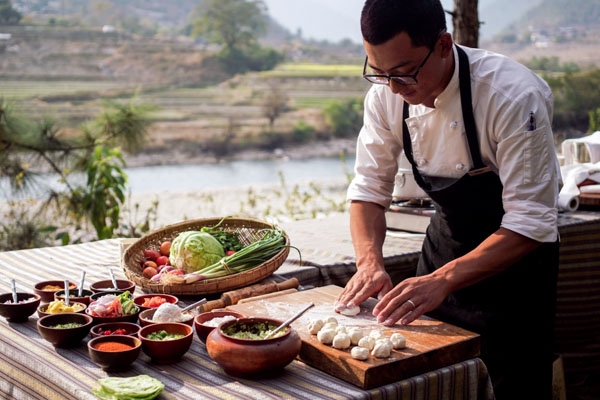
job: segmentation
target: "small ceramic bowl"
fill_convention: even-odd
[[[107,331],[113,332],[119,329],[125,329],[125,335],[136,337],[138,333],[141,328],[138,324],[127,322],[115,322],[113,323],[104,323],[93,326],[90,331],[90,335],[94,338],[100,336],[115,336],[114,334],[108,335],[104,335],[104,332]]]
[[[134,323],[135,324],[138,320],[139,313],[139,309],[137,312],[133,314],[116,317],[102,317],[92,316],[94,321],[94,325],[99,324],[107,323],[126,322]],[[86,310],[86,314],[91,316],[88,310]]]
[[[27,321],[29,316],[33,314],[39,306],[41,299],[40,295],[21,292],[17,292],[17,301],[31,300],[24,303],[10,304],[5,304],[5,302],[14,300],[11,293],[0,294],[0,315],[5,318],[10,322],[23,322]]]
[[[173,304],[177,304],[179,299],[175,296],[170,295],[166,294],[146,294],[144,295],[137,296],[134,298],[134,302],[142,311],[158,307],[153,307],[143,306],[143,303],[147,300],[145,299],[150,299],[154,297],[158,297],[163,298],[168,302]]]
[[[152,308],[141,312],[139,316],[140,324],[143,327],[148,325],[158,323],[154,321],[153,322],[153,318],[157,308]],[[190,310],[184,313],[190,317],[186,321],[180,322],[193,327],[194,315]]]
[[[38,282],[34,287],[34,293],[40,296],[42,302],[50,302],[54,300],[54,293],[60,290],[64,290],[64,281],[56,280],[46,281]],[[77,285],[71,282],[70,281],[69,286],[70,289],[77,289]],[[56,286],[56,289],[42,290],[47,286]]]
[[[52,314],[47,312],[47,309],[50,303],[45,303],[47,304],[40,304],[38,308],[37,309],[37,313],[40,318],[45,316],[52,315],[58,315],[56,314]],[[87,307],[88,306],[83,303],[75,302],[70,302],[70,305],[75,304],[77,304],[83,307],[82,309],[76,312],[77,313],[84,313]]]
[[[124,335],[116,335],[114,336],[102,336],[91,339],[87,345],[89,354],[92,361],[106,371],[118,371],[128,369],[133,362],[138,358],[141,348],[142,341],[135,337]],[[131,348],[117,351],[103,351],[97,348],[100,345],[107,342],[115,342],[129,346]]]
[[[74,347],[78,345],[85,336],[89,333],[93,320],[90,316],[80,313],[63,313],[61,314],[55,314],[44,316],[37,321],[37,327],[38,331],[42,337],[56,347]],[[78,323],[82,325],[74,328],[50,328],[53,326],[67,323]]]
[[[113,295],[117,296],[125,292],[123,291],[100,291],[102,292],[97,292],[92,294],[90,297],[90,303],[97,300],[101,297],[107,295]]]
[[[206,339],[209,334],[215,329],[215,326],[206,325],[205,323],[215,318],[221,318],[227,316],[232,316],[236,318],[244,318],[245,316],[239,313],[234,312],[230,311],[212,311],[199,314],[194,320],[194,326],[197,334],[200,339],[204,343],[206,343]]]
[[[225,334],[223,330],[234,325],[253,325],[259,323],[268,323],[278,327],[283,321],[267,318],[260,318],[245,318],[223,322],[209,334],[206,340],[206,349],[211,358],[221,366],[227,374],[234,376],[251,377],[269,376],[278,372],[292,361],[299,354],[301,346],[301,338],[295,330],[289,327],[283,335],[272,338],[254,340],[237,338]]]
[[[83,303],[89,306],[90,300],[90,296],[94,293],[90,290],[85,290],[87,289],[82,290],[82,295],[80,298],[78,294],[78,289],[69,289],[69,295],[70,301],[73,301]],[[61,290],[54,293],[54,300],[65,300],[65,290]]]
[[[106,291],[102,289],[107,289],[111,291],[114,290],[114,287],[111,279],[107,280],[98,281],[90,285],[90,290],[95,293]],[[127,280],[120,280],[116,279],[118,290],[123,291],[128,291],[133,294],[135,290],[135,283],[131,281]]]
[[[142,349],[144,353],[151,357],[153,362],[160,364],[166,364],[178,361],[189,349],[191,345],[193,337],[193,330],[191,326],[180,323],[158,323],[143,327],[138,334],[138,338],[142,341]],[[150,333],[159,331],[164,330],[170,334],[184,334],[182,338],[171,340],[154,340],[146,338]]]

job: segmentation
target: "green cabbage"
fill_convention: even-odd
[[[146,375],[140,375],[127,378],[111,377],[97,380],[100,386],[92,389],[93,393],[100,399],[105,400],[151,400],[158,396],[164,388],[164,384],[156,379]]]
[[[187,231],[179,234],[172,242],[170,250],[170,263],[177,268],[184,270],[187,274],[199,270],[215,263],[226,255],[222,246],[213,236],[208,233],[197,231]]]

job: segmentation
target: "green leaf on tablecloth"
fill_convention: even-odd
[[[164,388],[164,384],[158,380],[147,375],[140,375],[135,377],[125,378],[106,378],[97,380],[101,388],[93,388],[92,391],[100,400],[151,400],[158,396]]]

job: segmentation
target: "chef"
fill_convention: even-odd
[[[365,98],[364,123],[358,138],[355,177],[348,190],[351,233],[357,261],[357,270],[336,302],[336,310],[355,307],[371,296],[380,299],[373,313],[383,325],[408,324],[425,314],[481,334],[481,356],[487,367],[498,399],[551,399],[552,357],[551,351],[558,258],[557,207],[560,171],[554,148],[551,126],[553,107],[551,90],[543,80],[525,67],[506,57],[483,50],[456,45],[446,30],[444,11],[439,0],[366,0],[361,17],[361,26],[366,54],[363,76],[373,84]],[[399,155],[403,151],[410,162],[417,182],[433,201],[436,212],[428,227],[415,277],[409,278],[394,286],[383,265],[382,247],[386,232],[385,211],[390,204]]]

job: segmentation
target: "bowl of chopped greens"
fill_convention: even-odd
[[[5,318],[10,322],[26,322],[29,316],[33,314],[39,306],[41,299],[39,295],[27,293],[19,292],[17,294],[17,301],[15,304],[12,293],[0,294],[0,315]]]
[[[79,313],[62,313],[45,316],[37,320],[37,329],[42,337],[56,347],[75,347],[87,336],[93,323],[93,318],[85,314]]]
[[[153,362],[160,364],[166,364],[178,361],[190,348],[193,338],[193,330],[191,326],[181,323],[156,323],[144,327],[138,332],[138,337],[142,342],[142,350],[151,358]]]
[[[258,318],[243,318],[227,321],[222,323],[207,336],[206,347],[209,354],[228,374],[235,376],[250,377],[267,375],[278,372],[292,361],[299,353],[301,345],[301,340],[297,332],[290,327],[286,327],[267,339],[267,336],[283,323],[277,319]]]

